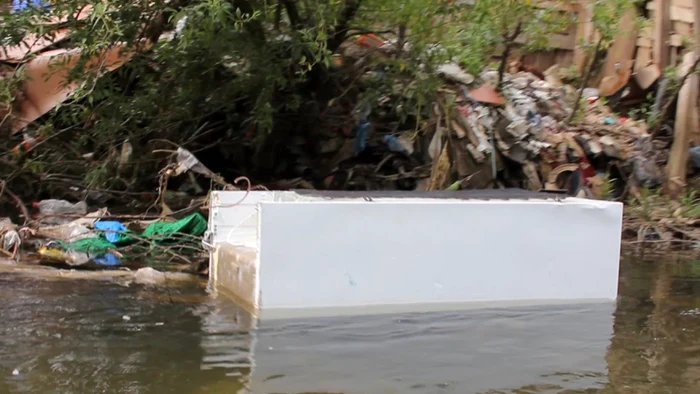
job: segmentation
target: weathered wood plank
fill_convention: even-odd
[[[672,31],[675,33],[685,37],[691,37],[692,35],[692,25],[688,23],[684,22],[677,21],[673,21],[672,24]]]
[[[652,48],[654,47],[653,43],[653,39],[646,37],[638,37],[636,41],[636,45],[639,47],[646,48]]]
[[[548,46],[553,49],[574,50],[576,45],[575,38],[573,35],[557,34],[553,34],[550,38]],[[527,44],[527,39],[521,36],[514,41],[519,44]]]
[[[653,39],[654,35],[654,29],[652,25],[647,25],[640,30],[639,36],[645,38]]]
[[[683,39],[684,37],[679,34],[675,33],[671,34],[669,44],[674,47],[679,47],[684,46]]]
[[[667,65],[668,67],[670,54],[668,44],[670,25],[669,13],[670,11],[670,4],[667,0],[653,2],[657,7],[654,23],[655,30],[654,31],[653,58],[654,62],[663,70]]]
[[[668,180],[667,189],[672,197],[677,197],[685,187],[687,173],[688,151],[690,139],[692,132],[691,128],[693,123],[691,113],[695,106],[695,102],[697,97],[697,74],[687,78],[678,95],[678,100],[674,132],[674,139],[670,153],[667,168]],[[683,64],[680,68],[679,76],[681,77],[687,73],[695,61],[695,53],[689,52],[683,57]]]
[[[692,82],[690,84],[695,83],[695,94],[693,102],[694,104],[692,108],[690,116],[691,116],[690,125],[691,131],[690,141],[695,144],[700,144],[700,87],[698,87],[698,82],[700,79],[696,73]],[[694,34],[695,42],[700,42],[700,0],[694,0]],[[696,62],[700,55],[700,48],[696,46],[695,50]]]
[[[687,168],[691,137],[694,133],[693,127],[698,124],[696,108],[698,97],[698,75],[691,70],[696,64],[696,59],[700,58],[700,48],[696,48],[693,52],[686,53],[678,73],[679,77],[690,75],[685,81],[678,94],[678,99],[674,132],[674,138],[667,166],[667,172],[668,178],[666,188],[668,193],[676,199],[686,187]],[[692,14],[694,21],[694,38],[700,42],[700,0],[694,0],[695,8]]]
[[[620,21],[618,32],[608,50],[607,55],[600,74],[602,77],[599,88],[602,95],[606,96],[616,92],[628,83],[631,73],[635,51],[635,43],[637,40],[637,32],[635,22],[637,15],[637,10],[633,7],[624,13]]]
[[[679,6],[671,5],[671,3],[667,1],[661,1],[660,4],[656,2],[651,2],[647,3],[647,10],[658,12],[660,6],[661,6],[668,11],[669,18],[674,21],[679,21],[692,24],[694,19],[693,15],[692,8],[683,7]]]
[[[671,0],[671,4],[672,6],[676,6],[683,7],[691,9],[694,7],[694,3],[693,5],[694,0]]]
[[[647,66],[652,63],[652,51],[650,47],[638,47],[637,51],[637,55],[635,65],[635,70],[643,68]]]
[[[653,64],[649,64],[649,65],[635,69],[635,73],[634,77],[640,87],[644,90],[648,89],[661,75],[661,73],[657,65]]]

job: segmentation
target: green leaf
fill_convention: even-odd
[[[460,190],[461,185],[461,181],[457,181],[455,182],[445,189],[445,190],[450,191],[456,191]]]

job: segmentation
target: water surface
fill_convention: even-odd
[[[256,331],[246,331],[247,317],[228,302],[207,297],[202,286],[151,287],[100,280],[53,280],[0,273],[0,393],[397,393],[683,393],[700,394],[700,262],[681,261],[658,262],[627,258],[622,265],[618,305],[607,304],[480,310],[462,312],[263,322]]]

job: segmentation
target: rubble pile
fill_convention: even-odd
[[[374,103],[373,109],[366,112],[344,142],[332,138],[319,142],[321,152],[328,153],[336,159],[330,180],[323,187],[333,189],[408,189],[429,190],[454,188],[471,189],[498,187],[515,187],[533,190],[554,190],[573,195],[595,198],[622,198],[627,192],[636,193],[639,187],[654,187],[662,184],[662,172],[659,165],[665,163],[667,151],[653,144],[645,123],[616,115],[597,97],[595,89],[587,89],[584,93],[586,103],[579,117],[567,125],[576,95],[575,89],[562,83],[550,72],[544,80],[528,72],[506,73],[500,90],[496,88],[498,76],[496,71],[487,70],[477,77],[471,76],[453,64],[437,69],[444,82],[437,93],[437,102],[432,105],[429,126],[420,133],[415,130],[397,131],[397,126],[385,127],[391,120],[385,119],[382,107],[387,101],[386,96]],[[357,155],[373,151],[374,159],[361,165],[356,162]],[[412,180],[399,185],[394,181],[399,178]],[[353,179],[363,179],[362,184],[353,184]],[[343,181],[337,182],[339,173]]]
[[[473,180],[469,187],[484,187],[491,181],[513,187],[520,187],[532,190],[547,190],[566,189],[570,194],[597,198],[610,197],[601,193],[608,190],[606,179],[615,178],[618,184],[624,186],[633,177],[639,185],[652,187],[662,184],[662,173],[656,161],[664,161],[653,148],[645,123],[617,116],[595,96],[589,96],[581,118],[574,121],[570,126],[565,124],[572,111],[571,99],[574,95],[570,87],[543,80],[530,73],[505,74],[501,92],[494,88],[497,82],[497,72],[488,70],[480,76],[481,84],[476,87],[453,83],[446,88],[442,96],[448,107],[453,107],[449,122],[443,120],[437,128],[450,130],[452,149],[457,178],[463,178],[482,170],[479,178]],[[565,173],[573,174],[562,181],[560,175]],[[495,160],[488,160],[495,147]],[[495,161],[497,179],[493,179]]]
[[[352,126],[316,142],[318,152],[333,159],[320,172],[326,181],[321,184],[307,185],[315,188],[384,190],[389,189],[420,190],[497,188],[502,187],[557,191],[570,195],[625,200],[629,195],[638,196],[640,188],[653,188],[664,184],[662,168],[668,157],[668,141],[653,140],[644,122],[614,114],[599,96],[597,89],[584,89],[579,112],[570,119],[578,90],[561,82],[558,65],[542,73],[513,70],[505,75],[499,87],[497,70],[487,69],[477,76],[466,73],[457,63],[448,63],[436,68],[435,74],[443,81],[433,95],[435,100],[423,114],[419,108],[412,116],[419,121],[429,118],[424,124],[402,124],[394,119],[397,104],[405,100],[410,82],[392,79],[393,91],[364,106],[355,117]],[[359,43],[349,45],[346,63],[361,64],[364,58],[373,56],[381,64],[390,54],[390,44],[364,50]],[[376,65],[360,71],[365,79],[375,84],[387,76]]]

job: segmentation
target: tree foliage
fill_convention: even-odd
[[[472,21],[472,27],[481,35],[487,38],[491,47],[498,47],[502,48],[499,70],[499,84],[503,79],[503,74],[512,48],[516,46],[518,42],[523,42],[523,51],[534,51],[547,48],[553,35],[564,30],[574,22],[572,14],[562,11],[562,6],[567,5],[568,1],[557,2],[538,0],[499,0],[481,1],[477,0],[471,13],[474,17]]]
[[[508,47],[519,36],[526,37],[526,46],[531,49],[546,47],[549,35],[568,22],[549,8],[537,7],[537,1],[478,0],[469,6],[453,0],[163,0],[140,1],[65,0],[54,2],[49,10],[33,8],[20,12],[3,14],[0,29],[3,45],[16,44],[29,33],[50,35],[62,27],[71,29],[70,39],[57,45],[81,48],[84,60],[119,42],[139,53],[125,66],[101,78],[85,70],[83,61],[70,75],[83,84],[71,99],[30,126],[30,131],[52,139],[52,145],[66,149],[37,151],[17,159],[26,171],[42,174],[44,180],[56,170],[40,163],[61,162],[62,177],[89,187],[129,190],[141,178],[151,179],[168,155],[152,153],[178,144],[196,152],[216,150],[221,160],[228,160],[230,172],[241,174],[256,168],[262,173],[275,167],[275,153],[295,136],[306,137],[340,122],[352,127],[356,119],[333,117],[348,107],[366,114],[376,110],[378,98],[389,97],[396,122],[419,130],[439,84],[435,71],[436,66],[454,60],[470,72],[479,72],[500,47]],[[371,31],[393,39],[396,50],[389,56],[359,58],[337,66],[333,55],[343,51],[343,44]],[[120,147],[126,139],[134,148],[134,156],[144,158],[126,172],[116,165]],[[93,9],[86,19],[77,19],[73,16],[89,4]],[[0,92],[15,89],[13,79],[5,78]],[[49,17],[58,15],[67,18],[62,24],[48,24]],[[86,163],[83,154],[90,151],[95,161]],[[0,97],[8,105],[13,95],[3,93]]]

